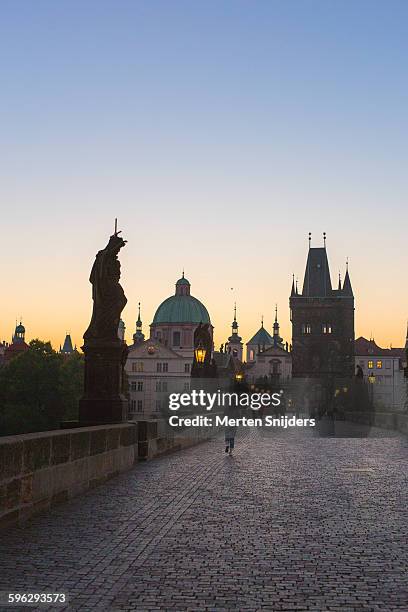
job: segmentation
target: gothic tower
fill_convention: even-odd
[[[337,378],[352,377],[354,373],[354,298],[347,265],[343,286],[340,281],[337,289],[332,288],[326,248],[326,237],[324,233],[324,247],[311,248],[311,234],[309,234],[309,248],[302,293],[298,293],[297,286],[293,281],[290,299],[290,308],[292,327],[292,376],[300,378]]]

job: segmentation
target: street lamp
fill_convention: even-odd
[[[195,354],[196,362],[201,366],[203,365],[205,360],[207,350],[203,347],[201,341],[195,350]]]
[[[242,382],[243,378],[243,374],[241,373],[237,373],[235,376],[236,383],[237,382],[239,383]]]
[[[371,409],[374,410],[374,386],[373,386],[376,381],[376,379],[375,375],[373,371],[371,371],[368,376],[368,379],[370,391],[370,397]]]

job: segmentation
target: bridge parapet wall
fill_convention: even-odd
[[[10,436],[0,438],[0,526],[24,521],[32,515],[52,505],[80,494],[131,467],[138,458],[138,426],[132,423],[58,430]]]
[[[170,427],[166,419],[160,419],[155,421],[138,421],[139,433],[139,459],[149,459],[166,453],[183,449],[209,439],[218,433],[216,428],[201,426],[203,427],[191,427],[183,429],[175,428]]]
[[[81,494],[120,473],[131,468],[138,460],[150,459],[165,453],[178,450],[210,438],[211,428],[192,428],[178,432],[169,427],[165,419],[149,421],[130,422],[121,424],[74,428],[10,436],[0,438],[0,527],[24,521],[33,515],[57,503],[62,502]]]

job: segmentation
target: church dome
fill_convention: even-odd
[[[24,327],[21,322],[20,324],[16,326],[15,331],[16,334],[24,334],[25,332],[25,327]]]
[[[196,298],[190,295],[190,283],[184,276],[176,282],[176,293],[162,302],[156,311],[152,325],[160,324],[177,323],[191,323],[195,324],[204,323],[211,323],[208,311],[204,305]]]

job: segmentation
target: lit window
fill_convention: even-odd
[[[378,360],[377,363],[377,369],[382,369],[382,360]]]
[[[374,365],[374,362],[371,360],[369,360],[368,363],[368,369],[373,369]]]
[[[302,326],[301,331],[302,329],[302,334],[311,334],[311,324],[309,323],[303,323]]]
[[[322,328],[323,335],[324,334],[331,334],[332,332],[332,324],[330,323],[323,323]]]
[[[249,359],[251,361],[255,360],[254,359],[254,350],[250,350]]]

